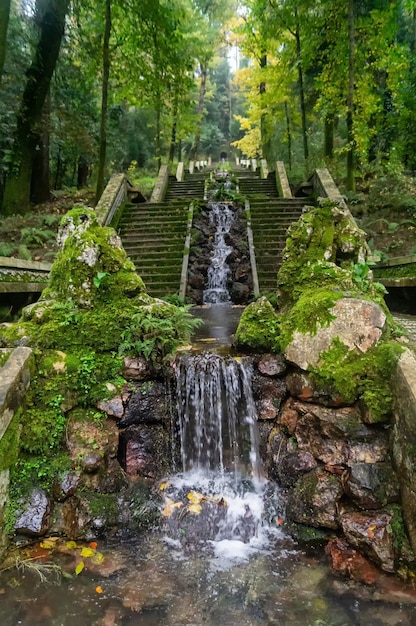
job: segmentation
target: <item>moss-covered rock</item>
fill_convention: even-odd
[[[356,224],[349,211],[328,200],[323,200],[320,207],[312,208],[303,214],[299,220],[290,227],[284,253],[283,262],[278,275],[279,307],[284,311],[291,307],[305,291],[324,288],[329,289],[335,286],[337,290],[348,291],[355,289],[352,266],[365,262],[367,249],[365,233]]]
[[[235,345],[242,350],[248,350],[262,352],[275,352],[279,351],[279,317],[271,304],[266,297],[261,297],[255,302],[248,305],[243,312],[234,339]]]

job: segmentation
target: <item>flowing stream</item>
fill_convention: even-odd
[[[215,231],[213,245],[213,254],[210,267],[208,268],[207,283],[203,296],[203,300],[204,304],[214,304],[231,302],[227,283],[231,271],[227,265],[226,260],[233,248],[225,243],[225,236],[229,233],[234,220],[234,213],[228,204],[217,202],[209,202],[210,210],[210,223],[215,227]]]

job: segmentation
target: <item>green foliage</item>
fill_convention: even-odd
[[[15,245],[10,243],[4,242],[0,242],[0,256],[8,257],[12,255],[15,249]]]
[[[356,350],[351,352],[340,340],[336,338],[329,349],[321,355],[320,365],[312,369],[312,373],[318,384],[332,385],[346,401],[352,401],[358,396],[371,413],[372,422],[385,421],[390,415],[393,401],[391,385],[392,376],[404,347],[393,341],[386,341],[379,344],[364,354]]]
[[[33,227],[26,227],[21,230],[21,241],[24,245],[33,247],[34,246],[41,246],[48,242],[54,242],[56,238],[56,232],[51,230],[41,230],[37,228]]]
[[[17,461],[19,450],[20,422],[21,411],[19,409],[15,414],[0,441],[0,471],[11,468],[13,468]]]
[[[18,252],[17,254],[18,258],[26,260],[32,260],[32,255],[30,251],[26,245],[22,244],[18,246]]]

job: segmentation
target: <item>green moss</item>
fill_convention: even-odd
[[[235,336],[234,341],[237,347],[244,350],[263,351],[279,351],[280,344],[279,341],[279,317],[271,304],[265,297],[261,297],[255,302],[248,305],[243,312]]]
[[[0,471],[2,471],[13,467],[17,461],[19,450],[20,424],[21,416],[21,410],[18,410],[14,416],[0,441]]]
[[[113,526],[117,524],[119,512],[118,507],[118,494],[104,494],[95,492],[83,491],[82,494],[83,499],[87,500],[90,512],[93,518],[100,518],[105,520],[106,525]]]
[[[387,511],[392,514],[392,518],[386,530],[392,535],[393,544],[395,556],[395,564],[396,568],[401,567],[404,563],[408,568],[410,565],[413,572],[416,568],[416,558],[411,548],[406,531],[401,509],[399,505],[392,505],[386,508]]]
[[[286,241],[285,258],[278,275],[279,295],[279,303],[281,308],[286,310],[295,303],[305,290],[318,289],[335,287],[339,290],[347,291],[360,289],[364,286],[354,284],[352,266],[359,262],[365,251],[365,233],[356,226],[348,213],[340,209],[333,202],[324,201],[321,207],[310,209],[291,227]],[[371,290],[370,282],[367,289]]]
[[[378,279],[387,278],[409,278],[416,277],[416,263],[409,263],[409,264],[386,267],[374,268],[374,277]]]
[[[10,350],[3,350],[1,351],[0,352],[0,367],[3,367],[7,361],[11,352]]]
[[[312,375],[318,385],[329,385],[336,389],[346,401],[352,401],[358,396],[370,412],[372,422],[381,422],[386,420],[391,412],[393,399],[391,385],[392,376],[404,347],[393,341],[387,341],[379,344],[364,354],[358,351],[351,351],[336,337],[329,349],[322,354],[319,366],[311,370]]]
[[[282,316],[280,327],[281,333],[281,347],[283,351],[292,340],[295,330],[304,333],[316,334],[317,330],[322,327],[328,326],[335,317],[330,311],[337,301],[345,295],[340,291],[328,290],[325,288],[308,289],[303,292],[286,315]]]

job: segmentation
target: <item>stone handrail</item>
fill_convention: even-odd
[[[293,197],[286,171],[283,161],[276,161],[276,183],[279,195],[279,197],[286,198],[288,199]]]
[[[186,236],[184,246],[184,251],[182,265],[180,284],[179,292],[179,296],[183,299],[185,299],[186,294],[189,259],[190,246],[192,225],[193,221],[193,212],[194,208],[193,203],[191,203],[188,210],[188,218]]]
[[[247,236],[249,251],[250,263],[252,272],[253,288],[253,292],[256,297],[260,295],[259,283],[258,278],[254,244],[252,230],[251,225],[250,206],[249,201],[246,197],[245,202],[245,211],[247,223]]]
[[[165,197],[168,185],[169,179],[169,170],[168,165],[165,164],[160,167],[158,177],[151,196],[150,202],[153,203],[163,202]]]
[[[0,369],[0,448],[6,444],[3,438],[9,427],[16,412],[23,403],[30,384],[30,374],[32,351],[30,348],[21,346],[12,350],[5,363]],[[4,462],[5,450],[2,450],[0,461],[0,522],[4,519],[4,513],[8,498],[9,478],[9,468]],[[0,524],[0,554],[5,547],[4,527]],[[9,440],[6,445],[11,445]]]
[[[263,179],[267,179],[269,172],[267,163],[266,159],[261,159],[260,164],[260,178]]]
[[[337,186],[328,170],[325,168],[320,169],[315,169],[311,177],[314,189],[317,193],[318,196],[330,199],[337,203],[339,205],[346,209],[347,205],[344,198],[339,191]]]
[[[96,215],[99,223],[103,226],[106,226],[110,224],[117,213],[120,207],[125,201],[127,197],[127,188],[129,184],[127,178],[122,172],[118,174],[113,174],[108,183],[95,208]]]

